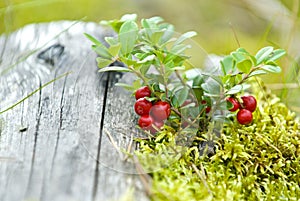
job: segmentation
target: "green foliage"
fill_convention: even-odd
[[[129,72],[136,75],[136,81],[141,84],[135,84],[131,87],[123,84],[117,84],[134,92],[140,85],[146,85],[151,88],[155,98],[165,100],[171,103],[172,109],[177,114],[172,117],[183,118],[180,114],[181,106],[187,101],[192,99],[195,104],[194,108],[190,107],[190,110],[198,111],[203,114],[193,114],[189,120],[193,121],[205,116],[203,105],[199,103],[205,100],[208,104],[208,107],[213,107],[213,112],[221,109],[226,109],[227,105],[225,99],[229,96],[234,96],[246,90],[248,86],[247,83],[248,79],[254,76],[270,73],[279,73],[282,69],[275,63],[278,59],[285,55],[285,51],[281,49],[275,49],[272,47],[265,47],[260,50],[253,56],[243,48],[239,48],[223,58],[220,62],[222,73],[216,75],[211,73],[204,72],[199,68],[195,68],[187,67],[189,62],[189,56],[185,54],[185,50],[191,47],[184,42],[198,34],[194,31],[190,31],[183,34],[176,38],[174,32],[174,26],[166,22],[160,17],[154,17],[142,20],[138,23],[136,14],[126,14],[119,20],[101,21],[102,24],[111,26],[118,35],[115,37],[108,37],[104,39],[110,45],[107,47],[99,41],[86,33],[87,38],[93,43],[92,48],[99,56],[97,60],[100,72],[112,71]],[[126,67],[113,67],[108,65],[114,61],[118,61],[124,63]]]
[[[137,139],[141,147],[136,153],[142,166],[152,177],[152,189],[151,199],[156,200],[242,200],[286,200],[300,197],[299,192],[300,177],[299,164],[300,156],[299,122],[286,106],[279,102],[277,98],[261,90],[255,92],[258,99],[259,106],[254,115],[254,122],[248,126],[243,126],[234,121],[224,121],[228,104],[226,100],[227,96],[237,96],[250,87],[248,80],[255,76],[271,73],[280,73],[281,69],[275,61],[285,55],[285,51],[268,46],[261,49],[255,54],[251,54],[243,48],[239,48],[223,58],[220,63],[221,73],[215,74],[204,72],[199,68],[187,68],[189,56],[185,54],[185,50],[191,46],[185,44],[186,40],[196,35],[193,31],[185,33],[175,38],[173,25],[164,22],[161,17],[154,17],[137,22],[137,15],[124,15],[120,20],[106,21],[101,23],[109,25],[118,33],[116,38],[109,37],[105,39],[110,46],[106,47],[89,35],[86,36],[94,43],[93,48],[99,55],[98,61],[101,72],[108,71],[115,71],[130,72],[137,76],[132,86],[119,84],[134,92],[138,87],[146,85],[150,87],[154,95],[147,99],[156,100],[165,100],[171,103],[172,112],[163,130],[149,139]],[[215,154],[210,157],[206,155],[200,154],[199,143],[213,141],[214,125],[225,123],[223,129],[215,147]],[[103,65],[115,61],[123,62],[126,67],[110,67]],[[209,116],[205,113],[207,106],[214,107]],[[187,122],[187,128],[183,129],[177,125]],[[250,89],[255,90],[262,85],[256,85]],[[156,70],[150,72],[150,67]],[[186,101],[192,103],[184,105]]]
[[[178,201],[221,200],[298,200],[300,196],[300,123],[293,112],[292,112],[275,96],[270,93],[263,90],[258,84],[252,87],[255,92],[259,104],[255,116],[255,122],[249,126],[242,126],[235,122],[226,124],[216,145],[216,154],[211,157],[200,155],[197,147],[193,146],[189,147],[183,146],[177,142],[178,134],[168,127],[158,135],[156,139],[144,140],[140,141],[141,149],[136,152],[142,164],[146,171],[151,171],[152,181],[152,190],[151,199],[154,201]]]
[[[186,87],[180,90],[173,91],[171,90],[176,88],[168,85],[171,83],[170,75],[176,71],[181,71],[185,69],[185,62],[189,57],[184,53],[186,49],[191,47],[183,42],[197,34],[193,31],[182,34],[179,38],[175,38],[174,33],[174,26],[164,22],[162,18],[158,17],[154,17],[147,19],[142,19],[140,22],[140,28],[137,22],[137,17],[135,14],[125,15],[119,20],[102,21],[101,24],[108,25],[114,29],[118,35],[116,38],[110,37],[104,38],[109,45],[109,47],[103,46],[105,45],[88,34],[85,34],[87,37],[93,44],[92,49],[100,56],[97,60],[101,72],[118,70],[123,72],[125,71],[135,73],[138,79],[141,79],[143,83],[148,85],[155,84],[161,84],[160,88],[167,93],[170,91],[166,98],[169,98],[176,93],[185,94],[189,93]],[[112,68],[107,66],[114,61],[119,61],[125,64],[127,70],[124,68]],[[148,73],[150,66],[154,66],[158,73]],[[183,101],[179,100],[178,105]]]

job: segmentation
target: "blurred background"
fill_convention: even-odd
[[[140,18],[150,17],[158,15],[164,18],[166,21],[175,25],[176,31],[182,33],[187,31],[194,30],[198,32],[198,36],[194,39],[207,53],[220,55],[227,54],[241,46],[248,50],[249,52],[254,53],[260,48],[267,45],[271,45],[277,48],[283,48],[287,50],[288,54],[281,62],[283,69],[283,73],[279,75],[264,77],[270,88],[293,110],[300,114],[299,66],[300,46],[300,35],[299,16],[300,0],[150,0],[36,0],[0,0],[0,34],[7,34],[29,23],[44,22],[59,20],[81,20],[98,22],[102,20],[106,20],[118,18],[126,13],[137,13]]]

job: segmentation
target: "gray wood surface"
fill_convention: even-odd
[[[134,150],[133,136],[139,134],[135,127],[132,105],[134,101],[127,92],[113,86],[115,74],[98,74],[95,59],[97,55],[90,50],[90,42],[83,36],[84,32],[103,38],[108,32],[94,23],[73,22],[63,21],[50,23],[30,25],[7,36],[1,35],[0,40],[0,110],[7,108],[46,83],[67,73],[69,73],[46,86],[20,104],[0,116],[0,201],[40,200],[45,201],[92,201],[97,200],[102,201],[119,200],[129,189],[134,189],[135,200],[148,200],[136,170],[135,164],[126,159],[126,155],[122,153],[122,149],[126,149],[131,146]],[[130,78],[122,77],[126,82]]]

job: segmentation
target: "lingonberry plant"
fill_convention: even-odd
[[[137,22],[137,14],[124,15],[120,20],[103,21],[102,24],[111,26],[117,35],[113,37],[105,37],[108,47],[91,35],[85,34],[94,44],[92,48],[100,56],[96,59],[101,72],[111,71],[128,72],[135,75],[137,85],[131,86],[118,84],[131,89],[136,98],[135,109],[136,113],[141,116],[138,123],[141,128],[154,133],[165,123],[179,130],[183,128],[180,124],[184,124],[184,128],[198,126],[204,122],[211,122],[227,115],[237,115],[237,121],[241,124],[250,124],[254,118],[252,114],[256,107],[256,99],[252,96],[242,96],[248,87],[247,81],[253,77],[264,74],[281,72],[281,68],[275,62],[284,55],[286,51],[268,46],[261,49],[255,54],[251,54],[243,48],[239,48],[221,59],[220,64],[216,65],[220,70],[218,74],[211,74],[202,70],[200,66],[191,66],[190,58],[185,52],[190,46],[186,44],[187,40],[196,35],[194,30],[175,37],[174,25],[165,23],[161,17],[154,17]],[[114,61],[122,62],[125,67],[115,66],[108,66]],[[154,130],[152,125],[159,128]]]

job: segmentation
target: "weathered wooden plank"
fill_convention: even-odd
[[[72,22],[57,22],[48,24],[31,25],[7,37],[1,36],[0,41],[0,49],[4,51],[1,58],[0,69],[1,74],[0,81],[0,109],[2,110],[44,84],[70,71],[70,73],[47,86],[11,110],[1,115],[0,156],[0,201],[29,200],[105,200],[118,199],[129,187],[137,187],[136,200],[147,200],[142,190],[135,172],[134,165],[121,160],[116,149],[111,143],[110,135],[118,145],[126,148],[131,141],[131,134],[134,128],[132,113],[128,108],[131,104],[129,97],[124,91],[106,85],[104,77],[98,73],[95,61],[96,55],[90,51],[90,43],[84,38],[83,33],[87,32],[101,38],[106,32],[94,23],[77,23],[72,26]]]
[[[129,150],[132,144],[131,150],[136,149],[132,140],[140,134],[136,128],[136,117],[133,110],[134,99],[129,92],[127,92],[118,87],[108,86],[107,103],[103,120],[104,122],[102,132],[102,136],[107,136],[102,139],[101,145],[103,148],[100,153],[99,160],[102,167],[101,169],[105,168],[107,171],[100,171],[98,177],[100,183],[104,183],[108,184],[102,187],[105,189],[98,188],[97,200],[102,200],[110,194],[113,194],[113,190],[112,186],[117,189],[125,189],[133,183],[136,185],[131,186],[135,188],[137,200],[147,200],[142,184],[138,179],[140,175],[136,168],[135,163],[131,160],[126,162],[126,154],[122,153],[122,149]],[[124,75],[120,81],[130,83],[131,76]],[[114,179],[114,175],[117,176],[118,182],[116,183]],[[105,193],[103,195],[102,191],[103,189]],[[110,146],[113,142],[114,146]]]

